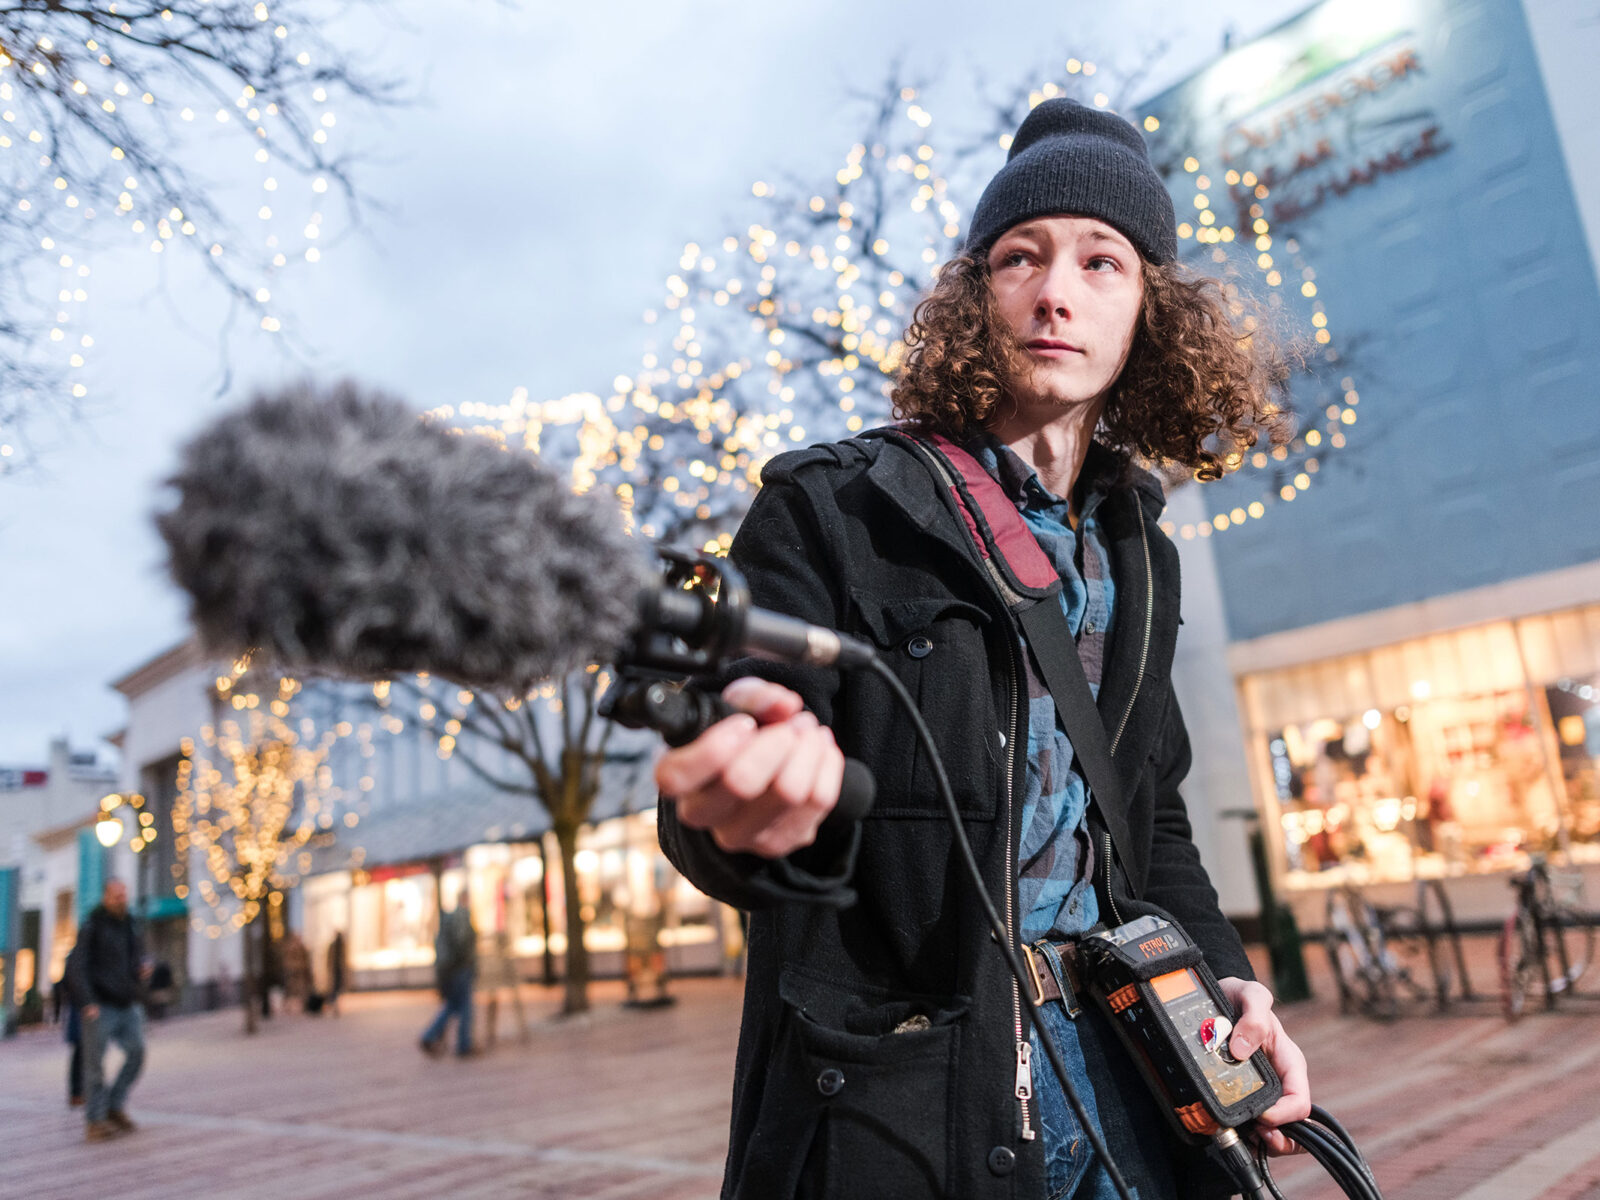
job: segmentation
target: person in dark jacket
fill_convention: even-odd
[[[1201,946],[1240,1014],[1229,1048],[1240,1057],[1262,1048],[1284,1078],[1285,1097],[1258,1120],[1258,1135],[1274,1153],[1292,1149],[1276,1127],[1310,1112],[1304,1057],[1282,1029],[1201,864],[1179,788],[1191,762],[1188,739],[1170,679],[1180,608],[1177,552],[1159,528],[1163,489],[1136,461],[1179,463],[1205,478],[1217,476],[1263,432],[1276,433],[1281,366],[1261,340],[1244,339],[1222,289],[1177,267],[1174,209],[1137,132],[1121,118],[1059,98],[1035,107],[975,210],[964,252],[945,266],[917,313],[893,399],[900,427],[775,458],[730,551],[757,603],[869,640],[907,687],[932,729],[987,888],[1013,939],[1053,964],[1070,964],[1077,938],[1151,913],[1173,916]],[[1116,1194],[1071,1111],[1025,1019],[1018,989],[956,859],[929,763],[888,689],[874,674],[744,663],[723,696],[742,711],[658,762],[660,842],[673,863],[707,893],[750,912],[749,961],[723,1197],[1074,1197],[1100,1200]],[[1003,592],[925,442],[935,434],[959,445],[998,483],[1060,575],[1060,600],[1103,721],[1123,794],[1115,808],[1093,796]],[[1063,968],[1039,1011],[1111,1153],[1144,1200],[1227,1196],[1232,1185],[1175,1138],[1109,1028]],[[864,761],[878,783],[874,811],[853,829],[822,825],[838,796],[845,754]]]
[[[70,952],[60,978],[52,989],[52,998],[55,1020],[62,1024],[64,1040],[73,1047],[69,1060],[68,1081],[69,1107],[82,1107],[85,1103],[83,1073],[82,1020],[77,1006],[72,999],[70,981],[73,961]]]
[[[346,990],[347,960],[345,937],[342,930],[337,930],[326,950],[327,1006],[335,1016],[339,1015],[339,997]]]
[[[436,954],[435,970],[437,987],[442,1000],[441,1008],[420,1037],[420,1045],[424,1052],[436,1056],[443,1053],[446,1029],[451,1017],[456,1019],[456,1053],[458,1057],[468,1057],[473,1053],[472,1032],[472,1003],[477,964],[477,934],[472,922],[467,891],[463,886],[457,897],[455,908],[443,916],[435,942]]]
[[[81,1012],[86,1106],[86,1140],[99,1141],[137,1129],[125,1110],[127,1097],[142,1068],[144,1056],[143,1017],[140,992],[149,968],[143,961],[142,941],[129,912],[127,886],[114,878],[105,884],[101,904],[92,911],[79,930],[77,946],[69,957],[68,972],[74,1002]],[[107,1046],[114,1042],[121,1046],[125,1058],[115,1080],[107,1088],[102,1063]]]

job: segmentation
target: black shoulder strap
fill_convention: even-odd
[[[1000,486],[965,449],[946,439],[915,438],[916,443],[947,476],[947,482],[982,558],[1007,563],[1009,578],[1037,585],[1041,581],[1038,560],[1043,560],[1056,585],[1041,597],[1033,588],[1007,590],[1007,599],[1047,687],[1115,850],[1126,864],[1131,841],[1120,779],[1114,765],[1107,735],[1059,598],[1059,579],[1023,518]]]
[[[1093,794],[1119,849],[1127,840],[1120,781],[1113,762],[1106,732],[1084,671],[1078,650],[1058,601],[1053,598],[1024,609],[1018,615],[1026,639],[1055,702],[1058,713]]]

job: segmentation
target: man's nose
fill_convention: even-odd
[[[1074,273],[1065,265],[1053,265],[1041,281],[1034,308],[1034,315],[1038,320],[1070,319],[1075,308],[1076,299],[1073,293]]]

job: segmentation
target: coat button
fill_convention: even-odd
[[[933,642],[925,635],[916,635],[909,639],[906,646],[907,653],[914,658],[921,659],[930,654],[933,648]]]
[[[837,1094],[842,1090],[845,1081],[843,1073],[835,1067],[822,1070],[817,1081],[818,1090],[822,1095],[831,1097]]]
[[[990,1151],[987,1160],[987,1164],[991,1172],[997,1176],[1007,1176],[1013,1171],[1015,1164],[1015,1155],[1011,1149],[1001,1146],[997,1146]]]

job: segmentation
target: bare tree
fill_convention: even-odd
[[[546,812],[560,851],[564,892],[566,964],[562,1013],[572,1014],[588,1010],[589,956],[585,937],[586,923],[577,867],[579,831],[589,822],[609,768],[635,768],[640,754],[637,735],[617,737],[617,727],[596,716],[596,704],[608,678],[597,666],[558,679],[525,696],[505,696],[459,688],[423,677],[405,677],[373,686],[378,705],[397,721],[420,727],[436,741],[441,757],[461,762],[474,777],[500,791],[523,796]]]
[[[338,104],[394,100],[398,92],[321,32],[331,15],[305,0],[170,0],[0,0],[0,271],[0,474],[31,459],[28,427],[49,416],[74,413],[89,390],[79,374],[94,339],[81,327],[91,252],[126,237],[158,254],[171,249],[198,255],[234,315],[252,314],[269,333],[282,328],[268,285],[293,259],[316,261],[323,229],[322,195],[331,190],[355,214],[350,158],[332,147]],[[296,181],[310,186],[310,213],[295,212],[296,231],[248,238],[238,231],[243,208],[270,222],[274,203],[289,209],[287,190]],[[216,166],[233,153],[240,168],[255,164],[264,201],[227,195],[240,171]]]

